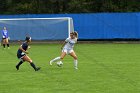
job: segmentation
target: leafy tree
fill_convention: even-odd
[[[0,14],[39,14],[46,13],[50,14],[59,13],[86,13],[103,12],[140,12],[140,1],[138,0],[0,0],[1,4],[0,9]]]

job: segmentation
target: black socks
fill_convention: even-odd
[[[33,62],[29,64],[34,68],[35,72],[36,71],[40,70],[40,67],[36,67],[34,63]],[[19,66],[24,62],[22,61],[21,61],[16,65],[16,69],[19,70]]]
[[[5,48],[5,44],[3,44],[3,48]],[[7,47],[9,47],[9,44],[7,44]]]
[[[7,47],[9,47],[9,44],[7,44]]]
[[[34,63],[33,62],[29,64],[34,68],[35,72],[37,68],[36,67]]]
[[[19,70],[19,66],[24,62],[22,61],[21,61],[16,65],[16,69]]]
[[[3,44],[4,49],[5,48],[5,44]]]

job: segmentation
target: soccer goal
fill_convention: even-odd
[[[56,18],[12,18],[4,19],[0,19],[0,29],[2,30],[4,26],[8,28],[7,29],[9,33],[10,39],[13,40],[24,40],[26,35],[30,35],[31,36],[33,40],[63,40],[68,37],[70,36],[70,32],[74,32],[73,19],[69,17],[58,17]]]

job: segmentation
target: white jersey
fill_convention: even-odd
[[[67,42],[64,47],[64,49],[73,49],[75,43],[77,43],[77,38],[74,39],[68,38],[64,41]]]

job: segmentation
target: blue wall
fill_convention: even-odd
[[[24,15],[0,15],[0,18],[35,18],[54,17],[72,17],[74,22],[74,27],[77,32],[78,30],[79,35],[79,39],[114,39],[116,38],[127,39],[131,38],[140,39],[140,13],[93,13],[89,14],[45,14],[39,15],[35,14],[31,15],[30,14]],[[2,29],[1,25],[0,28],[1,29]],[[17,33],[18,35],[18,32]]]

